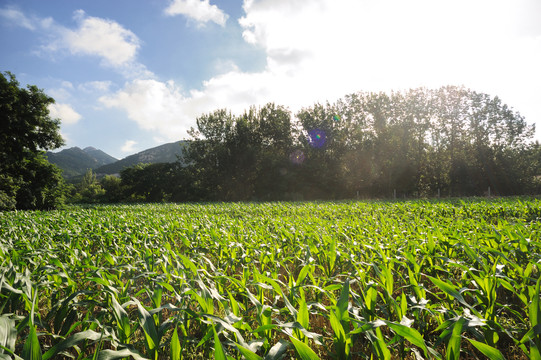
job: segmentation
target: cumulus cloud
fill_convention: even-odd
[[[166,83],[151,79],[145,80],[135,80],[126,84],[124,88],[113,94],[103,96],[98,100],[105,106],[111,108],[118,108],[124,110],[129,118],[137,123],[140,128],[146,130],[155,131],[170,139],[185,133],[188,128],[186,118],[190,111],[182,107],[184,99],[178,87],[172,82],[166,82]]]
[[[56,26],[56,40],[50,43],[46,48],[51,51],[56,51],[64,49],[75,55],[84,55],[95,56],[101,59],[103,65],[115,68],[121,72],[125,77],[147,77],[152,76],[152,73],[136,60],[137,53],[141,45],[138,37],[131,31],[116,22],[112,20],[88,16],[83,10],[79,10],[75,12],[74,16],[78,23],[77,29],[71,29],[64,27]]]
[[[51,118],[59,118],[63,124],[69,125],[77,123],[83,117],[78,113],[68,104],[54,103],[55,104],[50,104],[48,108]]]
[[[355,0],[325,0],[303,1],[279,0],[244,0],[245,15],[239,20],[245,41],[263,49],[266,54],[266,67],[263,71],[247,73],[231,66],[222,73],[203,82],[199,90],[184,91],[177,83],[154,80],[132,80],[123,89],[99,99],[105,106],[122,109],[143,129],[150,130],[172,140],[185,136],[186,129],[195,125],[195,119],[203,113],[224,107],[236,112],[271,101],[287,106],[294,111],[318,101],[333,100],[355,91],[386,91],[412,88],[420,86],[437,87],[450,84],[466,86],[501,97],[504,101],[517,108],[531,121],[541,117],[541,112],[536,102],[527,100],[541,92],[541,68],[535,64],[541,63],[541,27],[535,22],[530,23],[526,32],[521,30],[524,25],[513,1],[499,0],[436,2],[429,0],[367,2]],[[519,0],[522,7],[528,7],[532,0]],[[175,4],[189,4],[185,1],[170,4],[171,13]]]
[[[63,36],[63,41],[70,51],[75,54],[95,55],[102,58],[109,64],[113,66],[119,66],[134,61],[138,48],[140,47],[139,40],[135,34],[114,21],[88,16],[82,10],[78,10],[75,15],[79,22],[79,28],[73,30],[65,29]]]
[[[184,15],[200,24],[204,24],[211,21],[222,26],[225,26],[228,16],[220,9],[215,5],[211,5],[208,0],[172,0],[169,6],[165,9],[165,13],[170,16],[179,15]]]
[[[47,34],[48,42],[41,47],[41,52],[50,53],[67,52],[73,55],[93,56],[101,59],[101,64],[115,69],[128,78],[151,77],[155,76],[145,66],[137,61],[137,54],[142,42],[133,32],[112,20],[89,16],[82,10],[75,11],[74,18],[77,22],[78,26],[72,29],[56,23],[52,18],[40,18],[33,16],[28,16],[21,11],[14,7],[0,8],[0,17],[5,19],[13,25],[20,26],[33,31],[41,31]]]
[[[127,140],[121,148],[121,151],[124,153],[128,153],[133,152],[137,149],[135,149],[135,145],[137,145],[137,142],[133,140]]]
[[[516,54],[531,55],[529,49],[536,49],[533,59],[541,60],[539,48],[541,37],[536,38],[537,46],[517,44],[516,35],[524,24],[516,9],[529,7],[531,0],[517,2],[503,0],[494,2],[486,0],[473,2],[462,0],[450,2],[436,2],[428,0],[367,2],[354,0],[332,1],[246,0],[244,4],[245,16],[239,20],[244,29],[243,39],[266,49],[267,56],[267,71],[280,76],[295,78],[295,84],[306,91],[312,92],[317,100],[326,93],[330,97],[362,89],[379,91],[420,86],[435,87],[448,84],[464,84],[473,88],[496,82],[500,84],[496,90],[503,90],[524,61],[530,61],[532,57],[522,58]],[[534,83],[539,81],[521,77],[521,81]],[[539,69],[534,74],[539,80]]]

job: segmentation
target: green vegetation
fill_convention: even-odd
[[[0,210],[23,209],[51,209],[62,205],[64,201],[65,188],[60,169],[49,163],[46,159],[44,150],[57,148],[64,144],[59,131],[60,120],[50,118],[48,106],[55,101],[35,86],[21,88],[14,75],[8,72],[0,73]]]
[[[197,127],[190,130],[192,139],[185,144],[182,160],[172,164],[137,165],[120,173],[124,201],[262,201],[331,200],[365,198],[410,198],[498,195],[499,196],[541,194],[541,145],[530,142],[534,130],[520,114],[501,102],[499,98],[458,87],[449,86],[431,90],[422,88],[390,93],[354,93],[334,102],[301,109],[293,116],[288,109],[271,103],[259,108],[252,107],[240,115],[234,115],[225,108],[197,117]]]
[[[541,201],[534,199],[475,199],[434,202],[252,203],[73,207],[59,212],[0,212],[0,360],[16,354],[25,359],[75,358],[80,359],[211,359],[307,359],[442,358],[539,359],[541,313],[539,264],[541,260]]]
[[[537,175],[541,175],[541,146],[527,143],[533,134],[533,129],[518,112],[512,110],[498,98],[459,87],[447,86],[437,89],[422,88],[390,93],[353,93],[331,104],[317,104],[300,110],[293,121],[288,109],[270,103],[259,109],[251,108],[239,117],[222,110],[198,117],[196,128],[191,133],[193,139],[185,155],[186,163],[191,165],[184,176],[193,180],[188,183],[193,189],[189,194],[204,194],[204,200],[243,200],[352,199],[358,195],[366,198],[383,197],[389,198],[394,194],[400,197],[481,196],[486,192],[501,195],[537,194],[541,189]]]

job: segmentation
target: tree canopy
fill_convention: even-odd
[[[505,105],[499,98],[460,87],[448,86],[433,90],[420,88],[402,92],[382,93],[353,93],[333,103],[318,104],[299,110],[295,121],[286,108],[270,104],[258,109],[252,108],[241,116],[234,116],[224,109],[201,116],[191,133],[193,138],[188,154],[193,179],[200,192],[214,200],[319,199],[333,199],[363,197],[388,197],[394,194],[409,196],[435,196],[439,194],[451,196],[483,195],[490,188],[493,194],[510,195],[535,191],[535,178],[540,169],[531,165],[539,154],[539,147],[529,143],[535,129],[517,112]]]
[[[62,203],[64,190],[60,170],[55,166],[49,163],[44,156],[44,150],[54,149],[63,145],[63,140],[59,132],[59,120],[50,118],[48,106],[55,101],[35,86],[21,87],[12,73],[0,73],[0,209],[47,209],[56,207]]]
[[[541,148],[538,143],[531,143],[534,129],[519,113],[506,105],[498,98],[461,87],[448,86],[437,89],[418,88],[400,92],[380,93],[359,92],[348,95],[332,103],[316,104],[302,109],[293,115],[287,108],[271,103],[258,108],[252,106],[239,116],[224,108],[199,116],[182,160],[175,164],[138,165],[120,172],[120,182],[101,181],[109,201],[254,201],[408,197],[507,195],[539,193],[541,189]]]

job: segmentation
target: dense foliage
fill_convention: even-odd
[[[537,200],[500,199],[432,202],[268,203],[264,204],[158,205],[75,207],[61,212],[0,212],[0,359],[15,353],[26,359],[117,359],[123,357],[157,359],[234,359],[332,359],[446,358],[539,359],[541,343],[540,263],[541,259],[541,202]]]
[[[57,207],[63,203],[65,189],[60,170],[46,160],[43,150],[58,148],[64,143],[59,132],[59,119],[50,119],[48,105],[55,102],[42,91],[34,86],[29,86],[25,89],[20,87],[12,73],[0,73],[0,210],[21,209],[48,209]]]
[[[533,194],[541,192],[541,146],[529,143],[534,131],[520,114],[501,102],[499,98],[458,87],[444,87],[436,90],[420,89],[390,93],[354,93],[329,105],[316,104],[301,110],[293,117],[288,109],[271,103],[258,109],[252,107],[239,117],[224,109],[200,116],[194,129],[182,163],[138,166],[121,173],[125,200],[162,201],[196,201],[277,200],[418,197]]]

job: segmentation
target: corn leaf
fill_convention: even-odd
[[[27,339],[23,346],[22,357],[25,360],[42,360],[42,355],[41,350],[39,342],[34,324],[30,323],[29,325],[30,331]]]
[[[424,340],[421,334],[415,329],[405,326],[401,324],[385,321],[385,322],[394,332],[403,337],[407,339],[409,342],[422,349],[425,355],[428,356],[428,350]]]
[[[238,349],[247,360],[261,360],[264,359],[250,350],[238,344],[236,344],[236,346]]]
[[[60,342],[52,347],[43,355],[42,359],[47,360],[51,358],[60,352],[70,348],[85,340],[96,341],[101,338],[101,333],[95,332],[91,330],[87,330],[82,332],[77,333],[66,339]]]
[[[307,345],[301,341],[292,336],[289,337],[295,348],[298,354],[302,360],[318,360],[320,359],[314,351]]]
[[[227,360],[227,356],[219,338],[214,327],[213,326],[214,338],[214,343],[215,349],[214,353],[215,357],[215,360]]]
[[[0,316],[0,346],[4,347],[11,351],[11,352],[15,351],[15,347],[17,336],[17,332],[14,320],[6,316]],[[0,349],[0,354],[4,353],[3,349]]]
[[[171,360],[180,360],[181,358],[181,345],[179,339],[177,330],[177,326],[176,325],[171,339],[170,350],[170,352]]]
[[[104,350],[100,351],[98,356],[98,360],[113,360],[122,359],[130,357],[136,360],[150,360],[143,356],[137,351],[130,347],[125,348],[120,350]]]
[[[467,340],[481,352],[491,360],[505,360],[505,358],[502,353],[498,350],[486,344],[470,339]]]
[[[453,327],[452,333],[449,341],[447,347],[446,360],[457,360],[460,358],[461,336],[463,325],[466,320],[461,317],[455,324]]]

